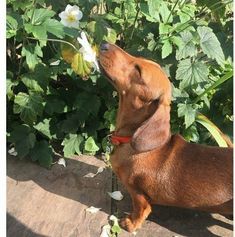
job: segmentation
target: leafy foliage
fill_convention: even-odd
[[[208,0],[192,1],[165,0],[91,1],[83,0],[77,1],[71,0],[69,4],[78,4],[83,14],[78,30],[63,26],[59,20],[58,14],[65,9],[66,5],[64,1],[45,0],[27,0],[21,1],[7,0],[7,60],[8,64],[7,81],[8,142],[13,143],[20,158],[28,155],[35,161],[46,167],[50,167],[53,156],[53,150],[61,150],[66,158],[76,154],[93,154],[110,151],[106,136],[115,129],[115,122],[117,103],[117,96],[113,89],[102,75],[92,71],[90,64],[84,61],[79,50],[80,46],[76,39],[81,30],[86,31],[90,42],[97,48],[102,40],[118,44],[130,53],[151,59],[159,63],[166,71],[172,83],[173,89],[173,97],[171,115],[172,132],[179,132],[189,141],[212,144],[211,134],[218,130],[207,120],[200,119],[199,113],[204,115],[215,123],[231,137],[233,116],[232,105],[232,28],[233,22],[232,1],[225,1],[217,0],[212,3]]]

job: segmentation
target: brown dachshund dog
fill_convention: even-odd
[[[131,232],[138,229],[151,212],[151,204],[167,205],[219,213],[229,215],[233,213],[233,148],[222,148],[188,143],[179,135],[172,135],[170,131],[170,119],[171,85],[166,75],[159,65],[146,59],[133,57],[114,44],[103,43],[100,47],[99,58],[101,69],[119,93],[119,105],[115,132],[112,136],[112,141],[116,145],[111,156],[111,162],[113,170],[131,195],[133,206],[133,212],[121,221],[121,226]]]

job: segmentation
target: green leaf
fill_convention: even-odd
[[[172,95],[172,99],[173,101],[176,100],[181,100],[185,101],[187,97],[188,99],[189,97],[188,93],[184,90],[181,90],[175,87],[173,87]]]
[[[32,6],[32,0],[23,0],[19,1],[15,0],[8,0],[7,2],[8,4],[8,2],[11,3],[14,10],[15,11],[17,11],[19,8],[23,10],[27,10],[25,9],[28,8],[31,4]]]
[[[31,23],[26,23],[25,25],[25,29],[27,33],[32,33],[34,37],[40,40],[40,44],[41,46],[45,46],[46,45],[47,35],[47,31],[50,32],[58,37],[60,37],[64,36],[60,25],[56,23],[57,21],[53,19],[48,19],[55,15],[55,12],[48,9],[44,9],[42,8],[40,9],[33,9],[27,12],[27,16],[31,19]],[[55,27],[54,29],[52,28]]]
[[[114,44],[115,43],[117,39],[117,35],[115,30],[111,28],[107,28],[107,35],[105,35],[103,39],[108,42]]]
[[[133,22],[132,21],[136,14],[136,5],[135,0],[127,0],[123,1],[123,6],[126,17],[129,22]]]
[[[38,161],[41,166],[48,168],[51,166],[53,159],[52,155],[53,155],[52,149],[51,148],[48,142],[44,140],[38,142],[36,142],[34,147],[33,148],[30,152],[30,156],[33,161]]]
[[[201,82],[206,81],[208,77],[209,71],[206,65],[202,62],[197,61],[191,62],[191,60],[190,59],[186,59],[179,62],[178,67],[176,73],[176,78],[177,80],[181,80],[180,85],[180,89],[182,89],[193,86]]]
[[[103,40],[105,35],[108,35],[108,29],[105,22],[102,20],[97,20],[95,23],[95,29],[94,36],[97,43],[99,43]]]
[[[18,23],[16,19],[9,15],[7,15],[6,18],[6,37],[7,39],[12,37],[15,36],[18,28]]]
[[[171,42],[178,46],[179,48],[182,43],[182,41],[181,37],[177,36],[172,36],[171,38]]]
[[[14,80],[13,77],[13,73],[12,73],[9,71],[7,71],[6,89],[8,99],[10,100],[14,98],[14,94],[15,95],[13,90],[15,86],[16,86],[20,83],[19,82],[18,80]]]
[[[40,92],[39,93],[44,91],[43,89],[34,78],[35,77],[33,77],[30,75],[26,75],[28,74],[24,75],[23,74],[22,81],[28,88],[29,89],[36,92]]]
[[[33,9],[27,12],[27,15],[31,20],[32,25],[40,25],[48,19],[54,16],[55,14],[55,12],[51,10],[42,8],[40,9]]]
[[[113,225],[111,229],[113,233],[120,234],[121,233],[121,229],[119,225]]]
[[[44,120],[36,125],[33,126],[33,127],[47,137],[47,138],[52,139],[52,136],[50,132],[50,123],[51,119],[49,119],[45,118]]]
[[[76,153],[79,155],[81,154],[81,145],[84,140],[84,139],[81,135],[75,134],[70,134],[63,140],[62,145],[64,146],[63,150],[64,154],[64,156],[69,158],[70,157]]]
[[[72,39],[76,39],[80,34],[80,33],[77,29],[64,26],[63,25],[63,30],[65,35],[72,38]],[[87,28],[89,24],[88,22],[87,26]],[[66,37],[65,40],[67,40]]]
[[[95,154],[95,152],[99,150],[99,148],[96,144],[93,138],[94,137],[89,137],[85,142],[85,150],[91,153]]]
[[[185,3],[182,9],[179,9],[178,13],[180,20],[181,23],[184,23],[192,19],[194,19],[195,16],[196,6],[192,5],[191,3],[190,5],[188,4],[186,5]]]
[[[65,109],[66,105],[64,101],[57,96],[49,95],[48,97],[47,95],[45,107],[45,112],[49,114],[49,115],[53,115],[55,113],[64,113],[65,111]]]
[[[43,101],[41,96],[36,94],[32,94],[28,95],[28,94],[21,92],[15,96],[14,103],[15,103],[13,109],[16,114],[20,113],[20,118],[25,122],[28,124],[32,124],[37,121],[37,116],[41,116],[41,115],[43,111],[43,107],[42,103]]]
[[[161,23],[159,25],[159,34],[168,34],[172,28],[173,27],[167,24]]]
[[[193,108],[191,104],[184,104],[180,103],[177,105],[178,109],[178,117],[184,117],[185,127],[188,128],[195,120],[196,113],[196,109]]]
[[[172,53],[172,48],[173,50],[171,43],[170,44],[169,40],[165,40],[162,48],[162,59],[166,58],[168,56]]]
[[[193,142],[198,143],[199,139],[199,134],[197,130],[197,127],[195,125],[197,124],[195,124],[191,125],[191,126],[184,130],[182,134],[184,138],[188,141],[192,141]]]
[[[165,23],[169,23],[167,22],[171,23],[173,20],[173,18],[170,10],[168,9],[167,4],[166,2],[162,2],[160,8],[159,7],[159,12],[161,16],[162,22]],[[159,1],[154,1],[157,2]]]
[[[155,0],[147,0],[148,8],[149,15],[157,22],[161,21],[160,20],[159,15],[159,10],[161,1]]]
[[[33,92],[41,93],[46,92],[49,81],[51,70],[50,72],[49,68],[41,64],[37,64],[33,72],[22,74],[21,78],[23,83],[25,84],[30,91],[35,91]]]
[[[78,110],[79,108],[79,112],[88,115],[88,114],[92,114],[95,116],[96,116],[98,112],[101,105],[100,99],[98,96],[89,94],[87,93],[79,93],[76,98],[74,105]]]
[[[10,142],[14,143],[16,151],[17,151],[19,157],[25,157],[29,152],[32,147],[33,149],[36,139],[36,138],[33,132],[32,134],[30,127],[26,125],[18,125],[10,134],[9,138],[8,138]]]
[[[141,2],[140,5],[140,12],[145,16],[148,21],[152,22],[156,22],[156,19],[155,19],[150,15],[149,8],[148,4],[144,2]],[[156,13],[156,16],[159,22],[159,14]]]
[[[196,122],[200,123],[202,125],[209,131],[216,141],[220,147],[228,147],[228,145],[226,141],[223,137],[223,134],[215,124],[210,121],[207,117],[201,114],[198,114],[196,118]]]
[[[107,13],[109,14],[105,14],[105,19],[109,20],[114,23],[121,24],[125,23],[124,22],[124,19],[122,19],[115,15],[111,13]],[[89,29],[91,26],[91,24],[89,27],[90,22],[88,25]],[[95,23],[94,21],[93,25]]]
[[[47,31],[48,32],[54,35],[59,38],[63,39],[65,35],[64,30],[64,26],[58,21],[54,19],[48,19],[42,24],[44,24]]]
[[[64,137],[64,133],[62,132],[58,122],[57,123],[57,119],[54,117],[52,118],[46,118],[42,120],[42,121],[35,125],[33,127],[39,132],[49,139],[60,139]]]
[[[176,52],[176,59],[179,60],[185,58],[189,56],[191,57],[196,55],[197,54],[197,50],[196,47],[193,42],[193,36],[189,31],[185,31],[180,34],[180,41],[177,42],[179,43],[178,46],[179,47],[178,50]]]
[[[40,25],[35,25],[37,26],[28,23],[26,24],[25,25],[25,29],[28,34],[32,33],[34,37],[40,40],[40,44],[41,46],[45,46],[46,44],[47,37],[47,33],[46,26],[44,24]]]
[[[105,122],[105,126],[109,128],[110,131],[114,131],[115,130],[115,126],[116,120],[117,110],[115,109],[110,109],[112,110],[107,110],[104,114]]]
[[[28,44],[30,45],[23,46],[22,49],[22,56],[25,56],[26,58],[26,62],[29,68],[29,69],[33,70],[38,63],[42,61],[41,60],[39,57],[42,57],[43,55],[42,51],[39,45],[38,44],[34,45],[32,44]]]
[[[219,65],[223,66],[225,62],[225,58],[219,41],[218,40],[216,36],[213,32],[211,28],[203,26],[201,28],[200,25],[197,29],[197,31],[200,37],[200,45],[203,51],[208,57],[216,60]]]
[[[61,127],[62,131],[66,133],[76,133],[78,129],[81,124],[81,122],[84,122],[85,120],[84,116],[81,114],[77,112],[75,112],[75,113],[67,115],[67,118],[62,122]]]

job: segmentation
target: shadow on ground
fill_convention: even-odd
[[[36,164],[25,160],[21,161],[15,158],[9,157],[7,163],[7,176],[18,182],[32,181],[48,192],[56,194],[83,204],[87,206],[94,206],[95,202],[100,208],[110,216],[110,199],[108,195],[100,195],[100,193],[106,193],[111,190],[112,183],[111,180],[112,179],[111,170],[107,169],[93,178],[82,177],[91,172],[96,173],[98,166],[104,166],[103,162],[94,158],[88,159],[89,162],[82,160],[78,157],[67,161],[67,165],[66,169],[62,166],[58,165],[53,166],[51,170],[44,169]],[[232,230],[232,224],[226,222],[226,218],[215,219],[212,215],[205,213],[171,207],[154,206],[152,214],[149,217],[147,223],[157,224],[155,228],[164,228],[172,232],[176,235],[191,237],[205,237],[226,236],[224,235],[219,235],[208,230],[209,227],[218,226],[227,230]],[[126,192],[125,197],[117,206],[119,211],[122,216],[124,212],[130,212],[131,208],[131,202]],[[22,224],[16,220],[13,216],[9,215],[8,218],[8,224],[12,225],[14,221],[21,228],[25,228]],[[148,228],[145,223],[142,229]],[[156,236],[169,236],[167,235],[159,235],[156,232]],[[34,235],[37,236],[44,236],[42,235]],[[155,235],[150,235],[154,237]]]
[[[13,236],[16,234],[14,233],[12,235],[12,228],[10,227],[14,226],[14,232],[17,231],[19,234],[20,232],[22,236],[26,236],[33,237],[31,236],[38,237],[46,237],[48,236],[38,234],[34,232],[29,228],[16,219],[16,218],[8,213],[7,214],[7,236]]]

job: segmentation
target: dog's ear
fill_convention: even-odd
[[[142,75],[142,70],[140,65],[136,64],[135,63],[134,68],[131,72],[129,76],[130,80],[136,82],[140,84],[144,84],[143,79],[142,81],[142,77],[141,73]]]
[[[170,108],[169,104],[164,104],[160,100],[157,108],[153,115],[144,122],[143,123],[135,132],[132,138],[131,142],[131,146],[136,150],[139,152],[143,152],[151,150],[161,146],[162,145],[166,143],[169,138],[170,134]]]

